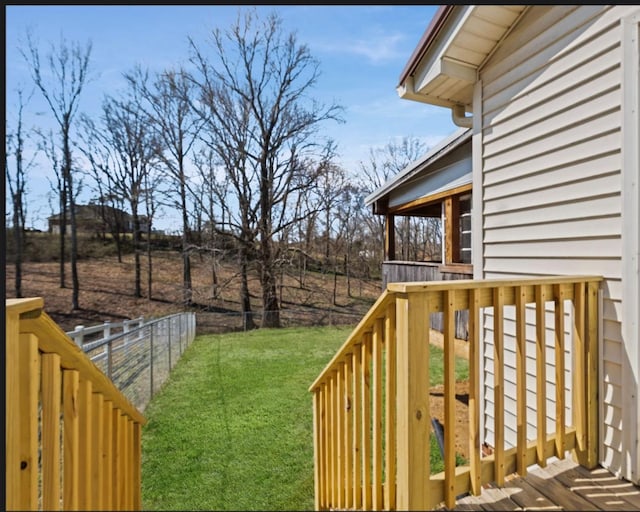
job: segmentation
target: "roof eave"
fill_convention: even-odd
[[[435,14],[409,59],[400,75],[398,87],[402,87],[407,78],[414,73],[420,62],[437,36],[444,25],[449,15],[454,9],[455,5],[441,5]]]
[[[369,206],[377,202],[383,198],[418,172],[429,166],[455,149],[471,137],[472,129],[459,129],[451,135],[443,140],[419,159],[409,164],[401,171],[389,179],[380,187],[365,198],[365,205]]]

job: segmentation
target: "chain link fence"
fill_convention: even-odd
[[[103,373],[109,377],[120,390],[140,411],[144,411],[150,400],[168,378],[170,372],[184,351],[191,343],[195,337],[196,327],[196,315],[190,312],[180,313],[149,321],[119,333],[86,343],[77,343]]]

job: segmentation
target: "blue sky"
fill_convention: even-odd
[[[406,6],[377,5],[373,6],[258,6],[261,15],[276,10],[283,20],[285,31],[297,31],[298,42],[308,45],[311,53],[320,63],[321,77],[314,91],[317,98],[325,102],[335,101],[345,107],[345,124],[325,126],[338,143],[339,163],[354,173],[359,170],[359,162],[368,160],[369,150],[408,135],[418,137],[430,147],[455,130],[449,110],[400,99],[395,89],[401,71],[437,9],[436,5]],[[213,27],[224,28],[235,21],[239,6],[192,5],[188,6],[114,6],[104,5],[80,6],[6,5],[6,92],[7,120],[10,124],[15,120],[16,88],[20,83],[27,91],[31,88],[29,69],[17,49],[25,46],[26,29],[31,27],[42,52],[46,51],[50,43],[58,43],[61,35],[67,40],[93,44],[91,67],[94,78],[85,88],[80,103],[80,111],[97,117],[104,94],[114,94],[125,85],[121,75],[139,64],[151,71],[158,71],[187,62],[189,55],[187,36],[204,45]],[[30,171],[29,224],[42,229],[51,212],[45,196],[49,188],[46,161],[38,160],[38,165]],[[36,93],[28,105],[25,120],[26,126],[52,126],[51,116],[40,94]]]

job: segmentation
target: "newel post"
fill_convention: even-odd
[[[430,471],[430,415],[428,390],[429,386],[429,354],[428,331],[429,323],[427,293],[412,293],[410,294],[398,294],[396,301],[397,371],[397,498],[397,510],[425,510],[429,508],[428,494]]]

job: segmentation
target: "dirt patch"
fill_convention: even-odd
[[[468,411],[469,385],[467,381],[462,382],[457,382],[455,388],[455,443],[456,451],[468,460],[469,448]],[[445,423],[444,404],[444,386],[440,385],[431,388],[429,397],[430,401],[431,417],[437,419],[443,425],[450,426],[450,422]]]
[[[141,290],[143,297],[135,297],[133,255],[124,255],[122,263],[114,256],[78,260],[77,264],[80,284],[79,309],[74,311],[71,306],[72,291],[70,265],[66,266],[66,288],[60,288],[59,262],[29,262],[23,264],[22,297],[43,297],[45,312],[66,331],[73,330],[76,325],[93,326],[107,321],[120,322],[126,319],[158,317],[184,310],[182,280],[182,259],[178,252],[156,251],[152,261],[152,297],[148,298],[147,265],[146,256],[142,260]],[[286,274],[279,290],[283,325],[312,325],[357,324],[380,294],[380,282],[372,279],[347,279],[343,276],[338,276],[334,302],[334,279],[332,273],[308,272],[302,276],[292,270],[291,275]],[[211,259],[194,255],[191,261],[194,306],[188,309],[197,313],[198,334],[229,331],[241,328],[240,279],[234,262],[220,264],[217,268],[218,289],[214,292]],[[249,284],[253,312],[257,314],[261,308],[261,293],[257,272],[250,276]],[[7,298],[14,297],[14,266],[8,263],[5,268],[5,289]]]

